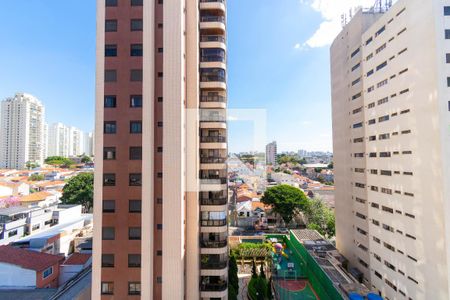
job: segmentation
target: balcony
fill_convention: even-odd
[[[225,40],[225,36],[221,35],[201,35],[200,40],[200,42],[214,42],[225,43],[226,39]]]
[[[200,244],[202,248],[222,248],[227,246],[227,241],[226,239],[222,241],[203,241],[205,240],[200,241]]]
[[[201,226],[204,227],[219,227],[226,226],[227,224],[227,219],[225,218],[226,219],[212,220],[201,220]]]
[[[226,96],[214,94],[215,95],[203,95],[200,97],[200,101],[203,102],[217,102],[226,103]]]
[[[218,291],[225,291],[227,288],[227,281],[220,283],[202,283],[200,287],[201,291],[213,291],[211,292]]]
[[[224,15],[212,15],[209,14],[207,15],[200,16],[200,29],[203,30],[220,30],[221,32],[225,32],[226,28],[225,23],[226,23],[226,19]],[[209,10],[220,11],[225,12],[225,5],[221,3],[215,2],[211,2],[207,3],[201,3],[199,7],[203,10]]]
[[[200,3],[211,3],[216,2],[221,3],[225,3],[225,0],[200,0]]]
[[[201,157],[200,160],[201,163],[208,164],[221,164],[226,163],[227,159],[228,158],[218,157]]]
[[[227,178],[201,178],[201,184],[209,184],[213,185],[218,184],[226,184],[227,182]]]
[[[226,268],[228,264],[228,261],[224,260],[226,261],[215,261],[201,262],[201,267],[202,269],[211,270],[217,270]]]
[[[226,143],[227,141],[226,137],[224,136],[201,136],[200,138],[200,142],[203,143]]]
[[[220,197],[218,198],[202,198],[200,199],[201,205],[214,205],[212,206],[221,205],[225,205],[228,203],[228,199],[225,197]]]

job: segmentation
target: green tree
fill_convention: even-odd
[[[263,263],[261,263],[260,268],[260,274],[259,276],[264,279],[266,279],[266,276],[264,271],[264,267]]]
[[[40,174],[35,174],[37,173],[30,175],[29,178],[30,181],[41,181],[45,179],[44,175]]]
[[[228,300],[235,300],[239,299],[237,298],[237,294],[238,294],[233,286],[234,285],[229,285],[228,288]]]
[[[258,276],[255,262],[253,259],[252,264],[252,269],[251,274],[252,272],[252,278],[257,278]]]
[[[308,205],[308,199],[305,195],[300,189],[287,185],[279,185],[274,187],[268,188],[265,192],[261,200],[264,204],[272,206],[272,212],[276,213],[280,215],[284,221],[287,226],[296,215],[301,211],[306,209]]]
[[[84,155],[83,157],[82,155],[81,162],[84,163],[91,163],[92,161],[91,157],[86,155]]]
[[[50,156],[45,159],[45,163],[49,165],[59,166],[64,167],[68,167],[75,163],[71,160],[71,159],[59,156]]]
[[[93,206],[93,189],[94,177],[93,173],[81,173],[76,176],[69,179],[67,183],[63,189],[63,194],[61,199],[64,204],[81,204],[84,208],[85,211],[89,211]]]
[[[333,169],[334,167],[334,163],[332,162],[330,162],[327,167],[329,169]]]
[[[308,199],[308,205],[305,211],[305,215],[307,219],[308,223],[308,228],[317,230],[320,233],[329,237],[335,236],[335,216],[332,210],[325,205],[323,201],[319,198]]]
[[[258,277],[256,280],[255,286],[256,294],[256,299],[259,300],[265,300],[266,296],[267,288],[267,282],[265,278]]]
[[[229,260],[228,279],[228,284],[233,287],[236,293],[236,296],[239,292],[239,285],[238,272],[238,268],[235,256],[233,255],[231,255]]]
[[[31,161],[27,161],[26,164],[26,168],[30,170],[35,168],[39,167],[39,164],[36,162]]]
[[[272,285],[272,277],[270,277],[268,282],[266,294],[268,300],[272,300],[273,299],[272,288],[271,289]]]

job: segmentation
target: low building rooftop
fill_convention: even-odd
[[[38,252],[36,252],[10,246],[5,245],[0,247],[0,262],[19,266],[23,268],[37,271],[41,271],[55,264],[64,260],[64,257],[55,255]]]

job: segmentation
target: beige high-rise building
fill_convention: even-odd
[[[338,250],[349,259],[350,266],[360,271],[364,281],[369,287],[379,291],[387,299],[450,299],[449,285],[450,259],[450,1],[434,0],[398,0],[388,11],[370,10],[359,11],[336,38],[331,48],[331,63],[334,159],[336,191],[336,241]]]
[[[97,64],[96,97],[94,241],[92,295],[93,299],[153,299],[227,299],[228,248],[227,243],[227,198],[226,47],[226,5],[224,0],[97,0]]]

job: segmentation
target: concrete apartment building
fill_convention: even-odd
[[[67,157],[81,155],[88,152],[85,150],[90,151],[90,142],[89,135],[87,135],[87,139],[85,133],[79,129],[75,127],[66,125],[59,122],[50,125],[48,132],[48,156],[58,156]],[[85,145],[86,142],[89,145]]]
[[[276,165],[277,147],[276,141],[274,141],[266,145],[266,164]]]
[[[360,10],[336,38],[331,48],[332,101],[336,198],[336,241],[338,250],[349,259],[350,265],[360,271],[368,287],[378,290],[387,299],[450,299],[449,285],[450,233],[450,173],[450,97],[450,1],[399,0],[388,10]]]
[[[97,0],[97,64],[95,156],[96,160],[95,177],[94,233],[92,299],[129,299],[139,295],[143,299],[227,299],[227,202],[226,43],[226,6],[224,0]]]
[[[43,104],[35,97],[31,95],[22,93],[18,93],[13,97],[5,99],[1,104],[0,150],[0,168],[15,169],[24,169],[27,161],[36,162],[42,165],[46,146],[44,138],[45,137],[44,130],[45,130],[44,121],[45,110]]]

